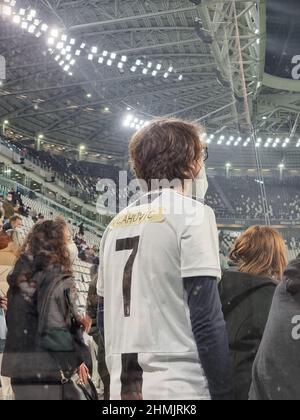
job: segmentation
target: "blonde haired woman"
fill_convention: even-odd
[[[276,287],[283,278],[284,269],[287,263],[287,254],[283,237],[274,229],[263,226],[254,226],[245,231],[236,241],[230,255],[232,268],[225,272],[219,287],[221,299],[229,337],[229,342],[234,364],[234,387],[236,400],[248,400],[251,383],[252,367],[262,339]]]

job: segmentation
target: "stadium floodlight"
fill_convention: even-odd
[[[33,34],[36,29],[36,26],[32,25],[29,25],[28,32],[31,34]]]
[[[44,23],[41,25],[41,29],[44,33],[45,32],[48,30],[48,25]]]
[[[50,34],[53,38],[57,38],[59,36],[59,32],[57,28],[56,30],[55,28],[51,30]]]
[[[64,42],[68,41],[67,40],[67,36],[68,35],[64,34],[61,36],[61,40]]]
[[[61,60],[59,63],[60,66],[63,66],[65,62],[63,61],[65,60]]]
[[[56,46],[56,49],[62,50],[64,47],[64,43],[62,42],[58,42]]]
[[[64,71],[69,71],[70,69],[70,65],[68,64],[64,66]]]
[[[174,69],[173,66],[170,66],[168,70],[169,73],[173,72]]]
[[[80,46],[81,49],[84,49],[86,45],[85,43],[82,43]]]
[[[108,56],[108,51],[106,50],[104,50],[102,54],[105,58],[106,57]]]
[[[167,72],[164,74],[164,78],[167,79],[169,77],[169,73]]]
[[[86,96],[87,98],[91,98],[92,97],[91,93],[88,93]]]
[[[127,56],[123,55],[121,58],[121,61],[125,63],[127,62]]]
[[[130,70],[133,72],[136,72],[137,68],[136,66],[132,66]]]
[[[55,58],[56,61],[59,61],[61,57],[60,55],[57,55]]]
[[[227,146],[230,146],[231,145],[231,141],[229,139],[226,143]]]
[[[99,57],[98,62],[98,63],[103,64],[104,60],[104,58],[103,57]]]
[[[144,68],[142,72],[145,76],[146,75],[148,74],[148,69],[146,68]]]
[[[9,16],[11,16],[12,12],[12,8],[8,5],[3,5],[2,11],[4,15]]]
[[[230,136],[229,140],[232,141],[234,140],[234,137],[232,136]]]
[[[19,15],[21,16],[25,16],[26,12],[27,11],[23,8],[22,7],[19,11]]]
[[[55,41],[56,40],[52,37],[49,37],[47,40],[48,45],[54,45]]]
[[[93,54],[89,54],[88,56],[88,60],[91,61],[92,61],[94,57]]]
[[[13,23],[19,24],[21,21],[21,16],[17,15],[14,15],[13,18]]]
[[[112,62],[113,63],[111,59],[108,59],[106,64],[108,65],[106,66],[112,66]]]
[[[283,163],[281,163],[278,165],[279,169],[285,169],[285,164]]]
[[[64,47],[61,51],[62,56],[63,55],[66,55],[67,53],[66,49]]]
[[[178,78],[178,80],[182,81],[183,79],[183,75],[180,75]]]
[[[33,23],[35,26],[39,26],[39,25],[41,21],[39,19],[35,19]]]
[[[160,71],[162,67],[162,65],[161,64],[157,64],[156,69],[156,70]]]
[[[220,140],[222,140],[222,142],[225,138],[225,136],[223,134],[221,137],[220,135]]]
[[[218,140],[217,144],[220,145],[222,145],[222,140]]]
[[[115,60],[117,56],[117,54],[115,53],[111,53],[110,58],[113,60]]]
[[[28,23],[25,21],[24,20],[21,24],[21,28],[26,30],[28,27]]]
[[[74,38],[71,38],[70,41],[70,45],[73,45],[71,46],[75,45],[76,41]]]
[[[152,71],[152,76],[155,76],[153,77],[157,76],[157,72],[158,74],[157,70],[153,70],[155,71]]]
[[[148,62],[147,64],[147,68],[150,69],[151,69],[153,65],[152,62]]]
[[[29,17],[30,16],[33,18],[35,18],[37,14],[36,10],[34,9],[30,9],[29,13]]]
[[[72,56],[71,54],[67,54],[66,56],[66,60],[69,61],[71,60]]]
[[[117,66],[119,69],[123,69],[124,65],[124,63],[120,62],[119,62]]]
[[[67,46],[65,47],[67,48],[65,48],[68,53],[70,53],[72,51],[72,47],[69,45]]]
[[[75,58],[74,60],[73,58],[70,62],[70,65],[73,66],[76,62]]]
[[[135,64],[137,65],[135,66],[140,66],[142,63],[143,62],[139,59],[137,59]]]
[[[75,53],[76,56],[80,56],[81,52],[80,50],[76,50]]]
[[[34,35],[38,38],[41,38],[39,37],[43,34],[41,33],[43,32],[39,31]]]
[[[97,54],[98,50],[98,47],[94,46],[91,48],[91,53],[93,54]]]

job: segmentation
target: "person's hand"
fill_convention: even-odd
[[[0,308],[6,311],[7,309],[7,298],[5,297],[0,297]]]
[[[79,367],[77,372],[79,376],[81,381],[85,384],[89,383],[88,382],[89,375],[89,371],[86,365],[84,363]]]
[[[86,333],[89,334],[91,330],[92,324],[92,320],[88,315],[84,315],[86,316],[82,317],[80,321],[83,328]]]

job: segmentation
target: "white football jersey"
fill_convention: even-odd
[[[210,399],[206,378],[200,363],[196,343],[193,335],[188,304],[182,278],[202,276],[221,277],[218,238],[215,216],[212,209],[196,201],[186,197],[170,189],[159,192],[148,194],[115,217],[105,232],[101,245],[98,287],[98,295],[104,298],[104,316],[106,359],[111,378],[111,399],[120,399],[173,400]]]

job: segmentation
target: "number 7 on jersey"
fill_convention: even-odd
[[[131,307],[131,294],[132,278],[133,266],[135,259],[137,255],[140,237],[136,237],[117,240],[116,245],[116,251],[118,252],[122,251],[133,250],[125,266],[123,278],[123,290],[124,312],[124,317],[130,317]]]

